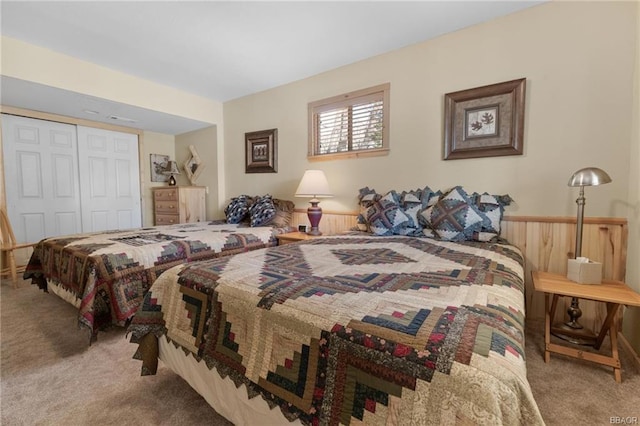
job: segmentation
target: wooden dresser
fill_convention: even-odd
[[[205,187],[195,186],[173,186],[169,187],[159,187],[153,188],[154,210],[155,225],[168,225],[172,224],[197,222],[206,220],[205,191]]]

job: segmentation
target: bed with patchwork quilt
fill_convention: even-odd
[[[54,293],[79,308],[79,324],[91,330],[93,340],[98,332],[112,326],[125,326],[137,310],[147,290],[161,273],[179,264],[214,258],[277,245],[276,235],[292,231],[290,227],[263,226],[253,227],[243,224],[229,224],[222,221],[214,221],[151,227],[131,230],[81,234],[43,239],[35,247],[23,277],[29,279],[41,289]]]
[[[517,248],[505,242],[454,242],[407,236],[376,236],[362,232],[319,238],[175,267],[163,273],[151,287],[128,329],[132,342],[138,344],[134,358],[142,360],[142,375],[155,374],[159,360],[182,377],[220,413],[236,424],[404,424],[437,425],[443,424],[530,425],[544,424],[527,382],[524,345],[524,286],[523,257]]]

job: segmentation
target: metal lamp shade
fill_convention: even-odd
[[[595,186],[604,184],[609,183],[612,181],[610,177],[606,172],[601,169],[593,167],[589,167],[578,170],[571,177],[567,185],[572,187],[589,186]]]

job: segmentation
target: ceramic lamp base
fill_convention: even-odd
[[[170,186],[175,186],[176,184],[176,180],[172,174],[169,179],[168,184]]]
[[[309,235],[318,236],[323,234],[319,230],[319,223],[322,216],[322,209],[318,205],[319,201],[314,199],[310,201],[311,205],[307,210],[307,214],[311,225],[311,229],[306,233]]]

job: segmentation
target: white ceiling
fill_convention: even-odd
[[[100,1],[42,2],[1,0],[1,34],[148,80],[222,102],[268,89],[419,42],[538,4],[544,1],[353,1],[345,2],[323,1],[244,2],[238,1],[131,1],[120,2]],[[2,104],[85,118],[176,135],[208,124],[72,93],[3,76],[1,96]],[[135,124],[109,119],[106,115],[117,115],[137,120]],[[98,117],[87,116],[83,109],[101,111]]]

